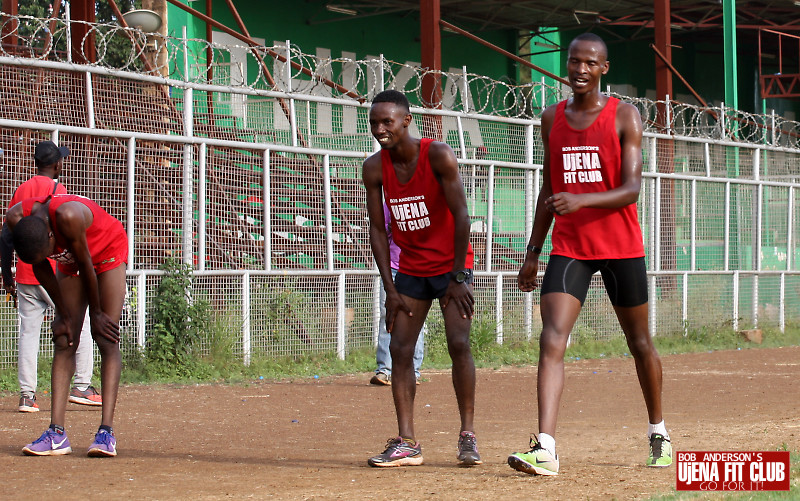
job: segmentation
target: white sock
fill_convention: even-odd
[[[538,440],[540,445],[551,453],[554,457],[556,456],[555,449],[556,451],[556,446],[554,437],[553,437],[548,434],[544,433],[540,433],[538,436]]]
[[[660,423],[654,424],[649,423],[648,428],[648,438],[655,434],[660,434],[669,440],[669,435],[666,429],[665,424],[663,419]]]

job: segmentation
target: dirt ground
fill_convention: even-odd
[[[121,388],[115,425],[120,456],[109,459],[87,458],[85,452],[101,419],[98,409],[68,404],[67,427],[74,454],[60,457],[25,457],[20,448],[38,436],[49,423],[49,399],[39,398],[43,413],[23,414],[16,412],[17,396],[0,397],[0,480],[4,499],[94,499],[114,497],[118,499],[464,499],[642,499],[675,489],[675,468],[647,469],[646,415],[632,359],[578,360],[567,364],[567,378],[558,431],[561,472],[558,477],[533,477],[510,469],[505,462],[509,453],[525,449],[535,422],[535,367],[478,370],[476,429],[484,465],[471,468],[456,467],[457,409],[448,371],[425,371],[417,393],[416,426],[425,459],[424,466],[380,469],[367,467],[366,458],[383,450],[386,439],[397,433],[390,388],[368,385],[369,374],[276,382],[259,381],[245,386],[208,385],[183,387],[128,386]],[[676,450],[770,450],[785,444],[793,450],[800,450],[800,347],[715,352],[663,357],[665,419]]]

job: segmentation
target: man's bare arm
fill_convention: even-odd
[[[392,279],[389,246],[384,217],[382,183],[382,170],[380,154],[378,153],[368,158],[364,163],[362,169],[362,178],[366,191],[366,201],[370,224],[369,228],[370,244],[386,293],[386,325],[388,333],[392,331],[395,317],[400,310],[410,314],[410,311],[400,297],[396,290]]]
[[[454,219],[455,228],[454,243],[454,260],[452,272],[456,272],[464,269],[469,240],[470,220],[463,183],[459,170],[456,156],[448,144],[440,142],[433,142],[429,148],[429,156],[430,164],[443,190],[446,201]]]
[[[464,269],[469,242],[470,220],[462,179],[459,171],[456,156],[448,144],[440,142],[433,142],[429,148],[429,160],[432,169],[442,187],[446,201],[454,219],[454,260],[451,272],[455,273]],[[445,309],[451,300],[455,302],[463,318],[472,318],[474,310],[474,299],[471,289],[463,284],[458,284],[451,280],[446,293],[441,302]]]
[[[528,241],[528,245],[541,248],[551,227],[554,215],[548,208],[547,200],[552,196],[550,165],[549,133],[554,119],[556,106],[551,106],[545,110],[542,116],[541,131],[544,153],[542,175],[543,184],[538,196],[534,214],[533,227]],[[524,292],[530,292],[536,288],[539,263],[539,255],[526,250],[525,259],[517,277],[518,288]]]
[[[64,203],[56,211],[54,225],[56,225],[69,250],[75,259],[86,295],[89,307],[89,313],[93,331],[102,336],[114,342],[119,342],[119,325],[115,322],[102,310],[98,280],[94,268],[86,237],[86,232],[93,222],[93,215],[90,209],[80,202],[73,201]]]

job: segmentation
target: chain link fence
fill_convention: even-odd
[[[71,149],[61,180],[69,191],[94,199],[126,225],[130,240],[129,295],[123,321],[124,351],[145,347],[149,331],[148,310],[161,276],[156,267],[171,257],[195,267],[194,295],[210,300],[216,326],[203,346],[210,354],[222,347],[249,361],[254,356],[298,356],[308,353],[345,353],[374,344],[378,323],[377,278],[372,260],[360,165],[377,147],[368,130],[368,105],[321,81],[327,79],[365,96],[392,85],[418,98],[421,69],[385,61],[322,60],[285,47],[258,48],[265,55],[281,52],[312,76],[283,62],[267,58],[276,86],[268,85],[263,67],[233,54],[246,50],[168,37],[161,46],[168,54],[170,78],[142,71],[138,51],[116,66],[99,44],[123,35],[119,26],[91,25],[98,45],[98,64],[77,65],[60,49],[70,25],[57,22],[46,37],[38,27],[10,49],[5,29],[0,64],[0,199],[10,200],[14,189],[33,174],[33,146],[50,138]],[[652,332],[659,334],[705,327],[785,326],[800,314],[797,257],[800,148],[796,142],[796,122],[720,108],[710,109],[619,96],[641,109],[647,128],[643,142],[644,180],[638,207],[647,251]],[[560,98],[562,90],[537,84],[516,86],[465,73],[443,74],[446,92],[442,109],[413,108],[413,135],[431,135],[449,143],[458,157],[472,221],[470,239],[475,250],[477,313],[474,325],[503,343],[527,340],[539,333],[538,295],[519,293],[514,284],[531,227],[533,207],[541,184],[542,151],[538,118],[542,105]],[[599,280],[594,280],[573,338],[608,339],[622,334]],[[13,365],[16,357],[16,314],[10,302],[0,302],[0,365]],[[213,54],[214,81],[204,78],[206,48]],[[4,19],[5,26],[14,21],[49,27],[50,20]],[[656,116],[666,107],[670,126],[658,128]],[[433,312],[430,320],[434,337],[442,320]],[[43,351],[51,346],[44,335]]]

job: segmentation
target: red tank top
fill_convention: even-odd
[[[26,198],[47,196],[53,194],[65,194],[66,190],[64,186],[48,176],[37,175],[23,183],[16,189],[9,205],[9,209]],[[39,285],[38,281],[35,277],[32,266],[18,259],[17,258],[15,280],[19,283],[31,285]],[[51,259],[51,264],[55,272],[55,264]]]
[[[567,122],[564,111],[567,101],[559,102],[549,137],[550,165],[550,180],[553,193],[566,192],[578,194],[608,191],[621,185],[621,147],[615,124],[618,99],[609,96],[608,102],[591,125],[583,130],[574,129]],[[643,257],[644,253],[641,229],[638,220],[637,207],[634,203],[617,209],[584,208],[570,214],[556,215],[552,238],[552,254],[581,259],[619,259]]]
[[[405,274],[423,277],[440,275],[452,271],[454,259],[454,236],[455,228],[454,219],[445,199],[444,192],[431,167],[428,155],[431,139],[422,138],[417,165],[411,180],[402,185],[398,180],[388,150],[381,150],[383,185],[385,201],[391,212],[392,235],[395,242],[401,250],[398,271]],[[471,245],[468,245],[465,268],[473,269],[473,253]]]
[[[127,236],[120,221],[110,215],[96,203],[88,198],[76,195],[56,195],[52,197],[42,197],[27,199],[22,202],[23,216],[30,215],[34,202],[46,203],[50,198],[49,215],[56,242],[54,252],[50,257],[60,264],[65,265],[75,264],[75,258],[66,247],[66,241],[54,225],[57,210],[63,203],[75,201],[81,203],[90,209],[93,215],[93,222],[86,231],[88,249],[92,257],[93,264],[97,265],[107,259],[116,257],[122,253],[127,254]]]

